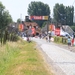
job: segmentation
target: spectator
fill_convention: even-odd
[[[72,46],[74,46],[74,34],[73,32],[72,39]]]
[[[72,38],[72,46],[74,46],[74,38]]]
[[[48,36],[46,36],[46,40],[48,43]]]
[[[49,43],[51,39],[51,32],[49,35]]]
[[[69,36],[67,40],[68,46],[69,48],[71,45],[71,38]]]

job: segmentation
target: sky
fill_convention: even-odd
[[[1,3],[2,1],[2,3],[6,8],[6,10],[8,10],[13,19],[13,21],[15,21],[16,22],[18,18],[21,18],[23,20],[26,18],[24,17],[28,15],[27,12],[28,6],[31,2],[32,1],[40,1],[44,3],[44,4],[48,4],[50,8],[51,12],[52,15],[53,13],[53,7],[54,7],[56,3],[62,4],[66,6],[73,6],[71,5],[75,6],[75,0],[0,0]]]

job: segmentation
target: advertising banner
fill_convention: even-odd
[[[48,20],[48,16],[30,16],[29,19],[32,20]]]
[[[43,16],[43,20],[48,20],[48,16]]]
[[[19,24],[19,30],[22,31],[23,31],[24,27],[24,25],[23,24]]]
[[[60,28],[56,28],[55,31],[55,35],[60,36]]]
[[[49,31],[54,31],[55,29],[55,25],[51,24],[49,28],[51,30]]]

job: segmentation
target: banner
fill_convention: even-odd
[[[24,25],[22,24],[19,25],[19,30],[22,31],[23,31],[24,27]]]
[[[49,28],[51,30],[49,31],[54,31],[55,29],[55,25],[51,24]]]
[[[29,19],[32,20],[48,20],[48,16],[29,16]]]
[[[60,28],[56,28],[55,31],[55,35],[60,36]]]
[[[43,16],[43,20],[48,20],[48,16]]]

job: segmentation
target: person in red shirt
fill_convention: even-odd
[[[74,46],[74,34],[73,32],[72,39],[72,46]]]
[[[74,38],[72,38],[72,46],[74,46]]]

